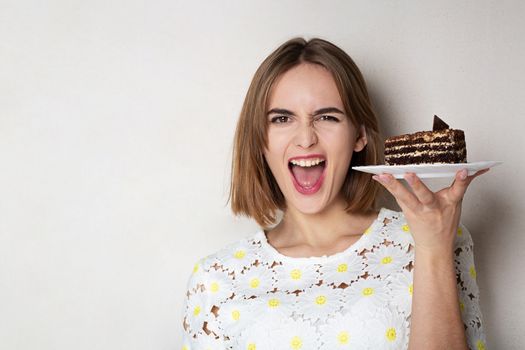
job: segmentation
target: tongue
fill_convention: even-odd
[[[313,186],[319,179],[323,171],[323,165],[315,165],[317,166],[306,167],[296,166],[292,166],[292,171],[295,178],[298,183],[302,187],[308,188]]]

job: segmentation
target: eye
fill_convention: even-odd
[[[329,115],[323,115],[319,117],[318,120],[324,121],[328,121],[339,122],[340,120],[336,117]]]
[[[271,118],[271,123],[279,124],[288,122],[290,118],[291,117],[286,116],[282,115],[284,116],[278,116]]]

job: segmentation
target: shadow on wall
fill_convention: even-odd
[[[391,105],[388,101],[388,99],[382,92],[380,86],[379,87],[374,83],[367,80],[366,82],[371,102],[372,102],[373,109],[376,113],[376,115],[379,120],[379,127],[383,142],[385,137],[393,135],[393,130],[398,130],[399,121],[396,120],[392,114],[391,109],[392,109]]]
[[[383,97],[380,88],[371,82],[367,80],[366,83],[373,109],[374,110],[379,121],[379,131],[383,142],[385,137],[392,134],[391,130],[395,129],[396,122],[389,112],[388,107],[387,99]],[[384,207],[393,210],[400,211],[400,208],[394,198],[381,185],[381,191],[379,194],[377,204],[377,208]],[[383,151],[383,146],[381,148]]]

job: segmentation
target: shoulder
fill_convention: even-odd
[[[196,303],[203,307],[211,305],[219,305],[232,296],[237,287],[238,281],[236,278],[243,270],[248,269],[260,261],[260,240],[258,240],[259,233],[258,233],[229,244],[216,252],[200,259],[195,263],[192,271],[187,281],[186,287],[187,291],[188,303]]]
[[[258,230],[258,231],[234,242],[228,244],[217,251],[201,258],[194,264],[192,275],[199,273],[208,273],[218,271],[229,273],[235,272],[239,273],[245,268],[249,267],[258,259],[260,259],[261,241],[262,230]]]

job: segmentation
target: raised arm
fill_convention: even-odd
[[[395,197],[405,216],[415,243],[414,282],[409,349],[459,349],[467,349],[467,338],[462,320],[457,285],[455,258],[455,246],[461,211],[461,205],[464,194],[470,183],[475,178],[488,170],[480,171],[472,176],[467,176],[467,172],[464,170],[457,173],[454,183],[450,186],[435,193],[429,190],[415,174],[406,174],[405,178],[413,191],[411,191],[389,174],[372,177],[378,181]]]

